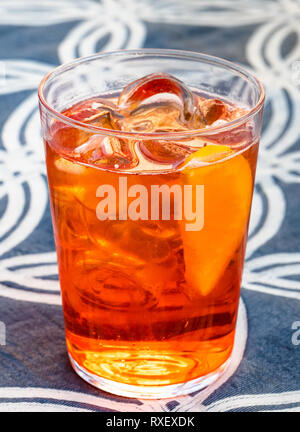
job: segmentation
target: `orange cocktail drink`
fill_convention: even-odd
[[[71,97],[54,110],[49,110],[51,91],[46,95],[45,88],[53,76],[46,78],[40,89],[41,108],[50,196],[64,312],[67,347],[73,367],[85,379],[96,386],[118,394],[147,397],[160,397],[181,394],[201,388],[219,376],[224,369],[233,348],[248,227],[255,173],[263,98],[263,92],[257,80],[239,69],[206,56],[191,54],[189,61],[225,69],[249,86],[247,97],[233,99],[217,81],[214,93],[201,86],[203,78],[183,80],[187,71],[178,72],[178,63],[187,61],[182,53],[170,52],[167,71],[165,64],[153,66],[147,63],[149,52],[139,51],[150,73],[131,78],[111,89],[92,86],[77,99]],[[116,53],[87,59],[87,67],[92,63],[95,73],[97,61],[107,66]],[[83,64],[75,64],[72,74],[76,76]],[[84,78],[94,83],[94,73]],[[70,73],[70,67],[61,69],[61,74]],[[172,74],[172,60],[178,74]],[[130,57],[132,53],[118,53]]]

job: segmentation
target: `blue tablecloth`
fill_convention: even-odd
[[[300,242],[300,63],[300,5],[298,0],[209,0],[98,0],[0,0],[0,301],[0,410],[129,411],[221,411],[300,410]],[[262,79],[267,92],[262,141],[257,175],[236,341],[232,363],[223,376],[211,387],[195,394],[171,400],[143,401],[114,397],[94,389],[79,378],[72,370],[66,354],[62,313],[40,130],[36,89],[41,77],[53,67],[63,62],[99,51],[138,47],[154,47],[184,49],[217,55],[247,66]]]

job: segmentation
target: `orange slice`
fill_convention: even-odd
[[[186,281],[195,294],[206,296],[211,293],[222,275],[240,244],[245,234],[250,210],[253,184],[251,171],[248,161],[241,155],[232,156],[226,160],[221,160],[234,154],[229,147],[220,145],[209,145],[192,154],[184,163],[182,183],[193,185],[204,185],[204,225],[200,231],[186,231],[186,221],[181,222],[181,229],[184,251]],[[195,201],[195,188],[193,188],[193,200]],[[193,202],[193,210],[197,207]],[[203,164],[203,162],[212,164]]]

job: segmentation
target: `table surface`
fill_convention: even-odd
[[[110,0],[106,1],[80,0],[27,0],[22,7],[18,0],[0,2],[0,287],[0,410],[123,411],[221,411],[300,410],[300,334],[296,333],[300,325],[300,151],[300,63],[295,62],[300,56],[300,5],[298,0],[227,0],[221,8],[219,1],[177,0]],[[267,93],[263,129],[238,323],[238,336],[235,343],[232,363],[221,378],[212,386],[195,394],[170,400],[149,401],[133,400],[112,396],[94,389],[74,374],[67,358],[64,337],[63,320],[50,215],[43,151],[41,140],[36,89],[41,77],[56,65],[97,51],[138,47],[157,47],[198,51],[223,57],[246,66],[262,79]]]

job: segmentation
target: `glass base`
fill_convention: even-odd
[[[152,386],[137,386],[126,384],[100,377],[88,371],[77,363],[69,353],[69,355],[71,364],[76,373],[84,380],[90,384],[102,390],[119,396],[123,396],[133,398],[156,399],[169,398],[184,395],[198,391],[210,385],[219,378],[227,367],[230,361],[230,358],[217,369],[211,373],[192,380],[187,382],[172,385]]]

